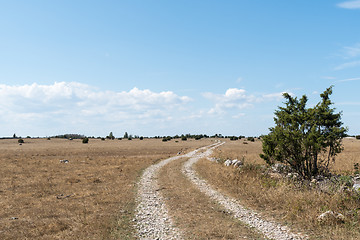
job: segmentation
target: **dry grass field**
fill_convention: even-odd
[[[213,139],[162,142],[161,139],[110,140],[90,139],[89,144],[83,144],[81,140],[51,139],[25,139],[24,145],[19,145],[16,139],[0,140],[0,239],[134,239],[133,218],[135,205],[136,183],[143,170],[152,164],[181,152],[185,152],[213,143]],[[224,159],[244,159],[246,167],[241,171],[202,159],[196,166],[197,171],[212,184],[233,197],[240,199],[245,205],[263,212],[265,216],[276,219],[307,233],[314,239],[360,239],[360,227],[359,223],[360,205],[358,198],[337,194],[331,195],[307,189],[294,188],[282,180],[264,178],[256,166],[265,164],[258,155],[261,151],[261,141],[249,142],[244,140],[234,141],[225,140],[226,144],[214,150],[213,156]],[[160,181],[169,206],[174,209],[171,213],[179,227],[183,229],[189,239],[217,239],[259,238],[251,230],[233,220],[209,201],[182,176],[180,170],[183,160],[167,165],[161,172]],[[360,163],[360,140],[344,139],[344,151],[338,157],[336,163],[331,166],[334,172],[350,174],[354,172],[354,163]],[[332,210],[345,214],[346,223],[325,225],[317,222],[316,217],[326,210]],[[61,163],[60,160],[68,160],[68,163]]]
[[[236,159],[234,158],[243,159],[248,163],[261,164],[265,164],[264,160],[259,157],[259,154],[262,153],[262,142],[258,139],[254,142],[250,142],[243,139],[238,141],[227,141],[227,143],[220,148],[215,149],[213,156],[223,159]],[[345,174],[350,174],[354,172],[354,163],[360,163],[360,141],[353,138],[345,138],[343,141],[344,150],[336,158],[335,163],[330,163],[330,168],[332,172],[340,173]]]
[[[51,139],[25,139],[25,143],[19,146],[16,139],[0,140],[0,239],[133,239],[132,221],[135,204],[136,182],[143,169],[158,161],[175,155],[180,151],[185,152],[209,144],[211,140],[196,140],[162,142],[161,139],[127,140],[108,140],[90,139],[89,144],[82,144],[81,140]],[[59,161],[67,159],[70,163],[63,163]]]
[[[229,141],[224,145],[214,150],[213,156],[224,159],[231,158],[244,159],[245,165],[242,170],[229,167],[203,159],[195,166],[200,175],[213,185],[218,187],[222,191],[242,201],[244,205],[248,206],[262,213],[269,218],[275,219],[307,233],[311,239],[360,239],[360,196],[354,195],[347,192],[336,192],[332,194],[327,192],[322,192],[306,187],[301,187],[290,184],[285,180],[270,178],[262,174],[263,169],[258,165],[263,165],[264,161],[259,156],[262,146],[260,140],[244,144],[244,140],[238,141]],[[360,141],[353,139],[344,139],[344,150],[338,157],[336,163],[331,166],[333,172],[350,174],[354,172],[353,164],[360,162]],[[326,223],[321,223],[316,219],[319,215],[327,210],[331,210],[345,215],[345,223],[330,222]]]

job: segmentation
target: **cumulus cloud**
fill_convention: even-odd
[[[208,99],[214,102],[214,106],[207,112],[210,114],[222,114],[229,110],[240,110],[248,108],[252,108],[256,103],[260,103],[265,101],[269,101],[278,100],[282,99],[282,92],[278,93],[264,94],[256,96],[252,94],[248,94],[245,89],[230,88],[226,90],[225,94],[204,93],[203,96]],[[244,116],[244,114],[242,113],[234,117],[237,118]]]
[[[213,114],[219,114],[223,113],[226,109],[242,109],[251,107],[253,102],[256,100],[254,96],[250,95],[248,95],[244,89],[230,88],[224,94],[204,93],[203,96],[208,99],[214,101],[215,103],[214,107],[209,110],[208,113]]]
[[[36,84],[15,86],[0,84],[0,114],[3,122],[13,123],[17,121],[22,122],[45,122],[49,121],[53,123],[66,124],[82,124],[94,121],[110,122],[130,120],[139,120],[170,119],[192,99],[186,96],[179,96],[172,91],[156,92],[134,88],[129,91],[101,91],[91,86],[75,82],[57,82],[51,85],[42,85]]]
[[[360,9],[360,0],[357,0],[353,1],[348,1],[337,4],[337,6],[341,8],[352,9]]]

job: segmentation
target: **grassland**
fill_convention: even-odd
[[[284,179],[272,178],[265,175],[262,166],[265,162],[258,156],[261,151],[261,141],[250,142],[242,141],[230,141],[226,144],[215,150],[213,155],[218,158],[227,159],[244,159],[245,165],[241,170],[229,167],[203,159],[196,165],[196,169],[200,175],[210,183],[225,193],[241,200],[243,204],[262,213],[270,219],[275,219],[289,225],[293,228],[307,233],[311,239],[360,239],[360,196],[347,191],[323,192],[316,189],[304,186],[295,185]],[[360,141],[353,139],[344,139],[344,150],[338,157],[336,162],[331,165],[332,172],[346,174],[354,174],[354,163],[360,163]],[[328,210],[331,210],[342,214],[346,217],[344,222],[330,222],[322,223],[317,220],[318,215]]]
[[[143,169],[158,161],[175,155],[179,152],[186,152],[192,149],[209,144],[210,140],[196,140],[162,142],[161,139],[127,140],[108,140],[90,139],[89,144],[82,144],[81,140],[51,139],[25,139],[24,145],[19,145],[16,139],[0,140],[0,239],[133,239],[132,221],[135,204],[136,182]],[[68,160],[70,163],[61,163],[60,160]]]
[[[132,223],[135,205],[136,183],[143,169],[163,159],[212,143],[212,139],[161,142],[161,139],[127,140],[108,140],[90,139],[89,144],[82,144],[81,140],[50,139],[25,139],[24,145],[19,145],[16,139],[0,140],[0,239],[134,239]],[[200,161],[196,166],[197,171],[212,184],[222,191],[241,200],[244,204],[261,212],[267,217],[275,219],[307,233],[314,239],[360,239],[360,227],[359,223],[360,207],[359,199],[342,193],[336,194],[323,193],[304,188],[295,188],[284,181],[278,179],[264,178],[258,165],[265,165],[258,155],[261,151],[261,141],[249,142],[243,140],[235,141],[226,140],[226,144],[215,150],[213,156],[224,159],[243,159],[246,165],[242,171],[205,160]],[[250,238],[255,236],[249,229],[233,220],[209,201],[184,178],[180,172],[183,160],[164,167],[159,178],[166,198],[179,227],[184,229],[189,239],[228,238]],[[354,171],[354,163],[360,163],[360,140],[344,139],[344,150],[331,167],[333,172],[351,175]],[[326,210],[333,210],[345,214],[346,222],[339,224],[320,224],[315,218]],[[60,163],[66,159],[70,163]]]

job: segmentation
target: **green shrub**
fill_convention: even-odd
[[[19,140],[18,138],[18,143],[22,143],[20,144],[24,143],[24,141],[21,137]]]
[[[355,138],[359,140],[360,140],[360,135],[357,135]]]
[[[82,143],[85,144],[87,144],[89,142],[89,138],[87,137],[86,137],[82,139]]]
[[[253,137],[248,137],[247,140],[253,142],[255,141],[255,138]]]
[[[181,139],[183,141],[187,141],[187,137],[186,136],[182,136]]]

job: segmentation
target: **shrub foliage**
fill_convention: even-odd
[[[317,175],[323,171],[327,171],[330,161],[335,161],[335,156],[342,151],[342,138],[346,136],[347,129],[342,126],[341,117],[341,113],[335,113],[335,109],[331,107],[332,103],[329,97],[332,93],[332,86],[319,95],[322,99],[317,105],[311,108],[306,108],[306,104],[308,99],[304,94],[300,100],[287,93],[282,94],[286,100],[285,107],[280,107],[275,112],[275,127],[270,128],[270,133],[263,137],[263,153],[259,155],[269,164],[273,164],[279,162],[287,164],[295,171],[305,178],[310,178]]]

